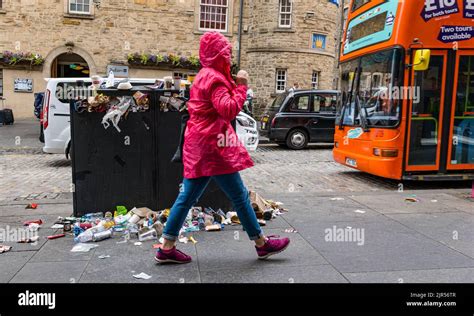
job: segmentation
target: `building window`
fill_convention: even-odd
[[[279,27],[282,28],[290,28],[291,26],[292,4],[292,0],[280,0],[279,5]]]
[[[0,97],[4,96],[3,95],[3,69],[0,69]],[[1,0],[0,1],[1,3]]]
[[[312,86],[312,89],[318,89],[319,85],[319,81],[320,73],[319,71],[313,71],[312,76],[311,82]]]
[[[200,15],[199,26],[200,30],[210,30],[227,31],[228,9],[228,0],[200,0]]]
[[[69,0],[69,13],[74,14],[91,14],[91,0]]]
[[[312,48],[315,49],[326,49],[326,35],[319,34],[315,33],[313,33],[312,36]]]
[[[287,71],[284,69],[277,69],[276,72],[276,92],[279,93],[284,92],[286,89],[287,75]]]

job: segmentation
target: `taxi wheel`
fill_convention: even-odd
[[[309,138],[306,132],[302,129],[294,129],[288,133],[286,140],[286,145],[291,149],[296,150],[300,150],[306,147],[308,143],[309,139]]]

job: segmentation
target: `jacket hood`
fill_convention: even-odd
[[[215,69],[219,71],[225,75],[233,83],[232,77],[230,71],[230,62],[232,54],[232,46],[228,39],[225,36],[218,32],[207,32],[201,37],[200,44],[200,49],[199,54],[200,58],[200,62],[203,67],[207,67]]]

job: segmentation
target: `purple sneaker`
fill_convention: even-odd
[[[158,263],[176,263],[180,264],[192,262],[192,258],[179,250],[176,249],[176,247],[172,247],[174,248],[168,250],[158,249],[155,259]]]
[[[266,259],[271,256],[275,254],[279,253],[283,251],[289,246],[290,240],[289,238],[280,238],[276,235],[271,235],[273,236],[267,236],[267,239],[265,243],[262,247],[259,247],[255,246],[258,255],[258,259],[262,259],[260,260]]]

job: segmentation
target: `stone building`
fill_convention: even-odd
[[[217,30],[228,36],[234,47],[235,63],[240,55],[240,68],[248,70],[251,78],[250,84],[255,94],[256,116],[277,93],[291,87],[297,81],[301,88],[314,88],[329,89],[335,87],[334,78],[336,61],[337,37],[340,20],[340,8],[330,0],[0,0],[0,95],[6,99],[6,105],[13,109],[16,117],[31,117],[33,113],[33,93],[43,91],[46,84],[44,78],[57,77],[88,77],[95,74],[105,75],[111,67],[129,77],[152,78],[174,75],[185,76],[196,71],[190,64],[198,54],[199,38],[207,30]],[[240,3],[243,3],[242,18],[240,22]],[[169,53],[173,55],[167,63]]]

